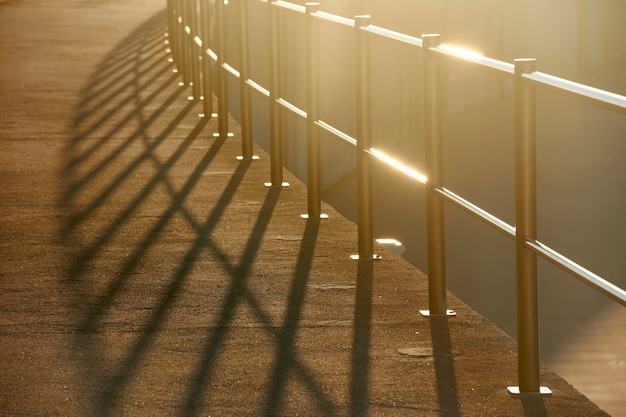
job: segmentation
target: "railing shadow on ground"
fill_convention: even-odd
[[[107,57],[86,88],[76,110],[71,140],[64,149],[64,163],[59,172],[65,186],[60,193],[60,206],[68,214],[58,233],[67,244],[68,259],[64,285],[70,289],[69,310],[77,324],[72,348],[79,353],[76,366],[83,382],[91,385],[84,403],[89,415],[108,416],[119,412],[144,365],[150,360],[160,332],[172,315],[202,253],[208,252],[230,280],[213,325],[196,347],[202,359],[187,373],[185,382],[177,387],[179,399],[174,406],[178,415],[200,415],[211,398],[210,386],[239,305],[246,304],[261,327],[275,339],[276,351],[268,376],[264,415],[280,415],[285,399],[288,379],[295,377],[306,390],[321,415],[336,416],[342,408],[323,388],[315,373],[302,361],[296,346],[297,331],[302,313],[320,225],[319,220],[309,219],[303,232],[282,321],[278,326],[261,299],[247,284],[281,192],[279,187],[268,188],[240,256],[236,260],[212,240],[213,233],[239,188],[250,166],[250,161],[237,162],[225,185],[205,212],[198,214],[188,204],[192,194],[206,178],[205,174],[228,139],[213,139],[183,178],[173,178],[173,172],[194,148],[210,121],[195,118],[196,101],[180,104],[183,90],[168,73],[174,68],[159,51],[164,32],[163,15],[159,14],[145,23]],[[372,280],[372,262],[360,261],[358,269],[357,298],[355,308],[350,407],[352,415],[362,415],[367,409]],[[182,221],[189,233],[184,250],[176,255],[174,268],[158,283],[142,275],[147,261],[175,220]],[[128,303],[129,291],[137,285],[161,287],[145,291],[136,308],[143,311],[139,318],[132,312],[119,313],[121,299]],[[160,193],[162,201],[155,207],[155,196]]]

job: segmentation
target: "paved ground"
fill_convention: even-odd
[[[165,54],[163,2],[144,0],[24,0],[0,2],[0,312],[0,415],[139,416],[345,415],[520,416],[596,416],[607,415],[550,370],[542,369],[542,382],[554,391],[553,397],[516,399],[507,395],[506,386],[516,384],[516,346],[507,336],[451,295],[449,301],[460,315],[453,319],[425,319],[416,310],[426,307],[426,278],[403,260],[378,247],[385,259],[377,262],[354,262],[347,257],[355,250],[356,227],[325,205],[328,221],[303,221],[298,215],[306,211],[305,187],[286,173],[291,188],[266,189],[270,162],[261,150],[261,162],[238,162],[238,130],[232,123],[235,139],[213,139],[217,121],[198,118],[201,104],[187,101],[188,88],[180,87]]]

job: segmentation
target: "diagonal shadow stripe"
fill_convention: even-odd
[[[87,129],[74,137],[71,146],[75,146],[86,138],[93,134],[96,130],[105,124],[123,108],[133,101],[137,92],[146,89],[157,80],[171,68],[171,64],[164,64],[162,68],[156,67],[157,71],[141,86],[141,90],[132,89],[132,94],[128,94],[122,101],[114,106],[97,120],[90,124]],[[93,145],[80,154],[73,157],[68,165],[71,167],[79,162],[83,162],[99,149],[112,137],[116,134],[126,125],[130,122],[143,107],[139,108],[134,107],[121,121],[117,123],[107,132]],[[154,93],[144,100],[146,105],[156,97]],[[174,82],[177,76],[172,75],[166,84]]]
[[[163,13],[159,13],[138,28],[135,32],[127,38],[110,53],[106,57],[98,67],[90,84],[82,90],[83,97],[79,103],[79,106],[86,104],[91,98],[96,96],[92,89],[101,83],[106,81],[111,77],[115,76],[127,65],[128,57],[134,55],[137,49],[143,45],[152,42],[156,45],[158,41],[163,39],[163,33],[166,29],[166,25],[160,21],[163,19]],[[158,22],[158,25],[154,24]]]
[[[119,273],[115,280],[110,284],[102,301],[93,311],[86,315],[86,319],[81,326],[84,331],[95,331],[100,319],[106,312],[116,295],[122,288],[127,278],[137,266],[147,251],[156,240],[173,216],[180,208],[191,191],[201,178],[203,173],[217,154],[224,140],[216,140],[178,193],[173,197],[172,203],[154,226],[147,234],[132,255],[121,268]],[[115,221],[115,226],[109,227],[98,244],[92,246],[80,259],[81,265],[77,266],[75,270],[82,270],[85,266],[85,259],[93,257],[110,237],[110,230],[119,227],[151,192],[156,185],[160,183],[176,160],[183,154],[186,149],[197,137],[207,122],[206,119],[201,119],[199,123],[168,161],[136,199],[129,207],[124,214]],[[76,271],[72,275],[77,276]]]
[[[293,367],[295,350],[295,340],[305,298],[308,279],[311,270],[314,251],[319,229],[320,219],[308,219],[299,251],[297,263],[289,296],[285,319],[281,328],[277,335],[277,355],[271,377],[264,415],[268,417],[281,414],[284,391],[288,376]],[[326,415],[331,410],[324,410]]]
[[[213,334],[206,346],[203,356],[203,361],[192,381],[183,410],[181,415],[190,416],[198,415],[200,406],[206,398],[206,387],[211,378],[212,373],[229,330],[229,326],[234,316],[235,311],[246,291],[246,283],[255,260],[264,235],[277,202],[280,190],[272,186],[269,190],[251,233],[238,265],[228,271],[231,276],[230,289],[224,300],[220,309],[220,317],[215,325]],[[244,163],[249,164],[249,160]]]
[[[83,263],[93,258],[97,252],[97,249],[103,246],[116,233],[118,229],[151,193],[154,189],[162,180],[166,174],[166,170],[158,173],[144,188],[140,194],[135,199],[118,218],[114,220],[107,230],[95,243],[91,245],[91,249],[86,250],[79,261]],[[122,174],[111,183],[105,192],[101,193],[85,210],[71,216],[64,231],[67,234],[82,221],[92,212],[101,206],[108,197],[132,171],[136,169],[141,162],[147,158],[151,150],[143,152],[133,163],[126,167]],[[167,137],[187,115],[193,107],[194,103],[188,103],[186,107],[175,117],[158,137],[155,141],[155,147]],[[191,144],[193,138],[188,137],[174,154],[172,154],[166,163],[168,170],[183,155],[185,151]],[[196,127],[195,136],[199,134],[206,121],[202,120],[201,127]]]
[[[123,67],[119,69],[114,78],[107,85],[103,85],[98,90],[93,87],[93,83],[102,83],[99,80],[93,81],[88,88],[89,95],[78,104],[80,111],[75,117],[73,122],[77,125],[82,123],[92,114],[98,109],[102,108],[108,104],[115,98],[120,95],[123,91],[127,90],[135,78],[113,89],[114,86],[130,76],[136,74],[137,65],[136,58],[140,53],[145,54],[145,49],[138,49],[135,53],[135,59],[130,59],[124,64],[131,67],[122,73]],[[155,50],[149,55],[142,55],[140,64],[145,63],[147,64],[155,60],[158,55],[164,55],[162,49],[156,47],[161,46],[160,43],[156,43],[151,47]],[[139,73],[140,77],[144,77],[154,71],[154,67],[150,66]],[[98,98],[102,99],[95,104],[90,102]],[[92,128],[96,128],[100,125],[96,125]],[[107,95],[103,95],[106,91]]]
[[[294,334],[283,334],[294,330],[287,325],[282,331],[277,329],[270,317],[263,309],[260,302],[249,289],[246,282],[248,271],[252,266],[249,257],[257,254],[252,249],[259,244],[260,240],[256,243],[249,241],[241,261],[248,260],[236,266],[232,265],[228,256],[215,245],[211,244],[209,248],[213,254],[220,262],[223,268],[230,275],[232,280],[229,294],[221,310],[221,315],[211,339],[206,347],[203,361],[191,387],[186,407],[182,411],[182,415],[189,416],[196,415],[201,404],[205,400],[203,396],[217,362],[222,345],[228,336],[229,324],[233,317],[234,311],[239,304],[246,301],[256,318],[275,339],[289,341]],[[309,369],[301,363],[296,351],[292,351],[287,355],[287,347],[284,343],[283,359],[288,358],[290,368],[307,388],[315,400],[322,415],[330,417],[336,415],[333,402],[328,397],[315,377]],[[298,259],[299,276],[305,275],[304,271],[310,268],[310,255],[304,255]],[[292,292],[288,302],[293,309],[304,301]],[[292,314],[287,312],[290,323],[300,314],[295,310]],[[271,395],[281,395],[282,391],[272,390]],[[305,285],[301,280],[294,287],[294,291],[301,285]],[[313,239],[305,239],[310,246],[314,243]],[[275,189],[269,193],[278,193],[280,189]],[[251,235],[260,234],[259,239],[263,236],[258,231]],[[258,230],[259,220],[253,230]],[[310,225],[316,225],[315,220],[311,220]],[[313,234],[312,229],[307,232]],[[314,230],[317,235],[317,226]],[[242,277],[242,272],[247,273]]]
[[[114,401],[125,387],[136,369],[147,349],[155,337],[156,332],[164,321],[171,306],[177,297],[194,264],[194,261],[183,261],[171,281],[166,291],[157,305],[145,331],[140,336],[129,352],[122,364],[118,368],[116,374],[104,389],[97,404],[97,408],[102,416],[111,415]],[[207,238],[222,216],[228,206],[241,182],[249,166],[250,161],[245,161],[240,164],[228,183],[210,215],[203,224],[192,245],[183,258],[184,260],[195,259],[207,245]],[[168,217],[164,216],[164,223]],[[204,159],[210,159],[209,155]],[[193,414],[184,413],[188,416]],[[223,138],[218,142],[223,142]]]
[[[118,157],[132,144],[139,134],[156,121],[162,114],[176,99],[183,91],[179,88],[156,110],[152,113],[150,117],[141,123],[136,132],[129,137],[110,154],[87,173],[78,180],[74,182],[64,195],[64,202],[69,203],[73,197],[100,173],[105,167],[113,162]],[[142,106],[148,104],[161,93],[176,79],[174,75],[164,83],[146,98],[141,104]],[[77,157],[68,163],[65,168],[66,175],[70,176],[77,163],[84,161]],[[134,117],[140,117],[141,111],[135,111],[127,116],[126,120],[116,126],[114,130],[119,130]],[[111,139],[116,132],[111,131],[99,141],[103,144]],[[167,137],[161,134],[161,142],[155,143],[154,148]],[[125,170],[123,176],[129,175],[132,170]],[[83,217],[90,214],[86,212],[78,217]],[[107,196],[102,196],[101,203]],[[119,179],[112,184],[118,184]],[[94,205],[98,205],[96,201]],[[109,190],[107,195],[111,192]]]

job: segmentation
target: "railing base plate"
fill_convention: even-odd
[[[368,259],[378,260],[381,260],[382,258],[382,256],[378,254],[373,254],[371,258]],[[357,260],[361,259],[359,255],[357,254],[350,255],[350,257],[353,260]]]
[[[275,187],[273,186],[280,187],[289,187],[290,185],[290,183],[288,182],[283,182],[279,184],[275,185],[271,182],[265,182],[264,185],[266,187]]]
[[[308,214],[302,214],[299,216],[303,219],[309,219],[311,216]],[[327,219],[329,218],[328,214],[320,214],[319,218],[322,219]]]
[[[421,310],[419,311],[422,316],[429,317],[439,317],[448,316],[453,317],[457,315],[457,313],[453,310],[446,310],[445,314],[431,314],[430,310]]]
[[[511,387],[507,387],[508,392],[513,396],[550,396],[552,395],[552,391],[547,387],[543,386],[539,387],[539,392],[521,392],[519,387],[517,386],[509,386]]]

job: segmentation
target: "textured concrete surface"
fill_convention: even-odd
[[[542,382],[555,392],[551,397],[512,398],[505,387],[517,384],[516,344],[505,334],[450,294],[449,303],[459,314],[457,318],[422,318],[417,311],[427,305],[426,276],[381,247],[382,261],[351,261],[348,256],[356,250],[356,226],[325,205],[329,220],[302,220],[298,215],[306,211],[306,187],[286,173],[291,188],[264,188],[269,175],[269,159],[259,148],[260,162],[236,161],[240,148],[238,128],[231,121],[234,139],[214,139],[218,121],[198,118],[202,104],[187,100],[188,88],[180,86],[165,53],[164,2],[141,0],[26,0],[0,3],[0,332],[0,415],[135,416],[349,415],[516,416],[600,416],[606,414],[549,369],[542,369]]]

